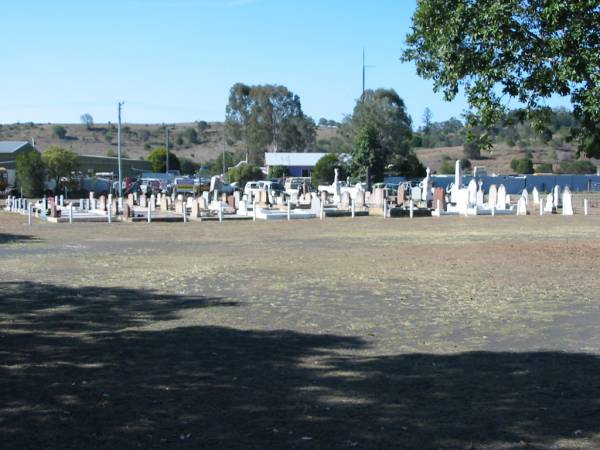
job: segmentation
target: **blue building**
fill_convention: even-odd
[[[265,162],[267,170],[268,171],[270,167],[277,166],[287,167],[289,176],[298,177],[310,177],[314,168],[317,163],[327,153],[301,153],[297,152],[293,153],[276,152],[267,152],[265,155]]]

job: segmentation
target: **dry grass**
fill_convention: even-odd
[[[597,260],[600,249],[600,217],[507,217],[396,219],[367,218],[269,223],[244,223],[25,225],[25,218],[0,214],[4,301],[0,303],[2,393],[0,427],[10,447],[168,447],[335,448],[591,448],[600,446],[600,431],[597,422],[600,341]],[[37,438],[25,432],[35,426]]]

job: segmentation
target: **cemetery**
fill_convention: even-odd
[[[97,196],[91,191],[87,198],[66,200],[63,195],[34,201],[9,195],[5,204],[5,211],[27,215],[29,225],[34,218],[54,223],[95,222],[172,222],[242,220],[264,220],[323,219],[327,217],[355,217],[368,215],[389,218],[407,217],[478,216],[531,215],[560,214],[566,216],[577,214],[590,215],[600,207],[598,195],[591,192],[574,194],[568,186],[555,185],[546,193],[533,186],[531,194],[526,187],[516,195],[508,193],[504,184],[490,184],[484,193],[484,180],[471,177],[466,185],[460,166],[460,161],[456,161],[454,181],[444,187],[438,187],[428,168],[426,177],[416,186],[399,184],[395,192],[386,186],[366,190],[364,182],[352,186],[339,180],[336,168],[334,182],[311,192],[309,188],[284,192],[272,191],[268,187],[239,190],[233,189],[218,177],[212,177],[209,189],[197,196],[173,192],[169,195],[159,192],[155,194],[131,193],[125,198],[109,194]]]

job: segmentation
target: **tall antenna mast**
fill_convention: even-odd
[[[365,100],[364,99],[365,89],[365,50],[363,46],[362,59],[362,88],[361,101]]]
[[[362,87],[361,102],[364,101],[365,92],[366,88],[366,69],[376,67],[372,65],[366,65],[365,60],[365,50],[363,46],[362,61]]]
[[[119,190],[119,197],[122,197],[122,177],[121,154],[121,112],[124,102],[122,101],[118,103],[118,143],[117,141],[118,149],[118,168]]]

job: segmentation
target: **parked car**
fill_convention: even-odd
[[[244,193],[249,194],[256,195],[258,191],[263,190],[267,191],[271,196],[285,195],[285,190],[284,186],[280,183],[276,181],[260,180],[262,181],[255,181],[247,182],[244,188]]]

